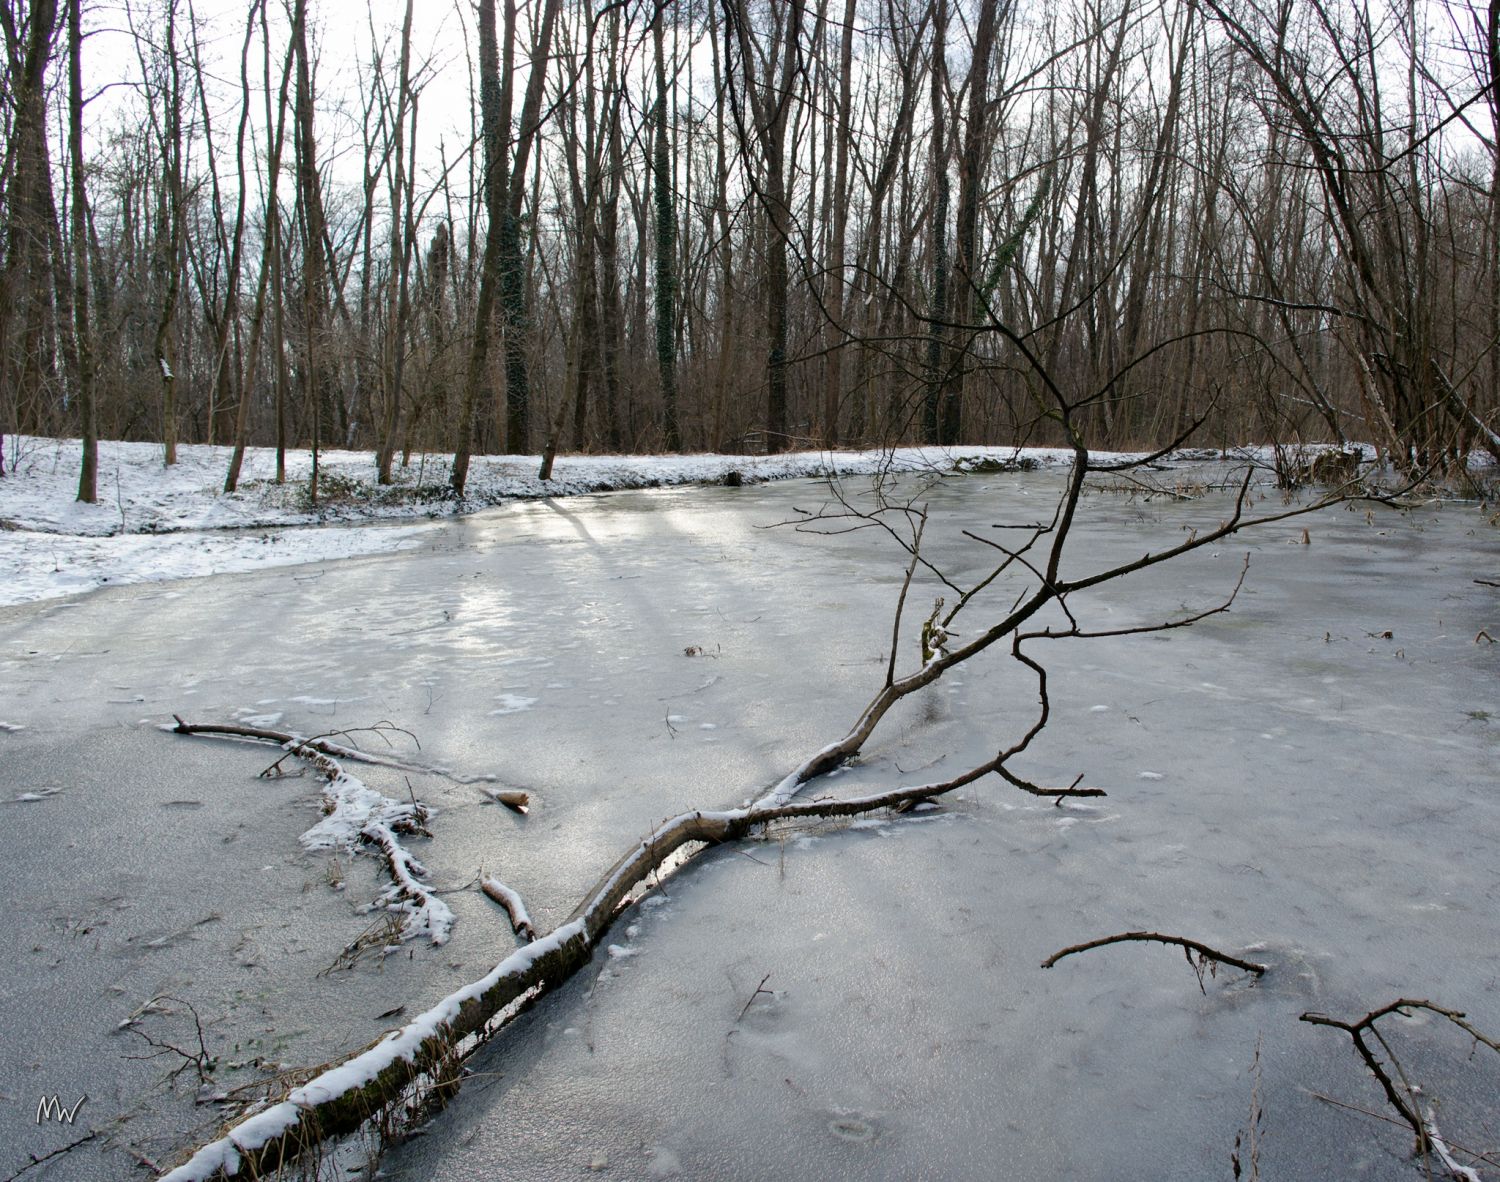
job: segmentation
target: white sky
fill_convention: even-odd
[[[358,182],[363,69],[367,76],[374,44],[386,42],[387,76],[394,79],[405,0],[310,0],[309,12],[317,70],[320,155],[333,155],[340,180],[346,171]],[[417,2],[413,11],[412,68],[422,87],[419,102],[419,148],[435,161],[438,139],[446,140],[450,162],[467,146],[470,133],[470,95],[465,36],[473,40],[473,10],[466,0]],[[122,78],[138,82],[140,70],[130,32],[132,11],[138,29],[159,25],[160,0],[106,0],[86,12],[85,85],[101,92],[88,109],[89,132],[101,147],[119,121],[136,122],[142,115],[141,103],[134,90],[110,86]],[[231,152],[239,113],[241,49],[248,7],[243,1],[194,0],[192,7],[199,26],[209,84],[215,140],[221,154]],[[279,79],[287,19],[282,0],[271,0],[273,78]],[[251,47],[252,124],[256,126],[263,110],[261,48],[258,33]],[[186,54],[187,0],[180,0],[178,42]]]

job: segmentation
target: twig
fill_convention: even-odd
[[[1198,941],[1179,936],[1155,932],[1129,931],[1070,946],[1055,953],[1041,964],[1042,968],[1049,969],[1065,957],[1088,950],[1123,942],[1154,942],[1179,946],[1189,953],[1196,953],[1201,957],[1252,973],[1258,977],[1264,975],[1269,966],[1250,962],[1215,949]]]
[[[905,573],[894,615],[891,646],[885,683],[888,688],[894,684],[902,615],[906,598],[914,573],[919,561],[921,540],[927,520],[927,512],[925,507],[920,512],[911,547],[911,560]]]
[[[1444,1018],[1468,1034],[1474,1041],[1500,1053],[1500,1043],[1481,1032],[1468,1021],[1464,1012],[1446,1008],[1426,1000],[1401,998],[1366,1014],[1351,1023],[1322,1014],[1307,1011],[1299,1017],[1302,1022],[1344,1030],[1348,1034],[1362,1060],[1380,1084],[1388,1101],[1415,1135],[1417,1152],[1425,1156],[1435,1151],[1435,1138],[1430,1119],[1421,1113],[1415,1100],[1414,1089],[1407,1081],[1391,1048],[1375,1026],[1380,1018],[1395,1014],[1409,1018],[1409,1010],[1421,1009]],[[1406,1091],[1404,1097],[1364,1038],[1366,1031],[1375,1037],[1388,1056]]]
[[[773,997],[774,992],[763,988],[772,974],[768,972],[761,980],[741,1010],[735,1021],[736,1026],[743,1019],[757,997],[763,993]]]
[[[1258,1036],[1251,1070],[1252,1084],[1248,1126],[1244,1132],[1236,1134],[1231,1160],[1234,1179],[1238,1180],[1244,1177],[1249,1182],[1256,1182],[1260,1177],[1260,1148],[1264,1127],[1264,1112],[1261,1102],[1261,1040]],[[1241,1152],[1243,1147],[1249,1158],[1242,1160]]]
[[[1309,1095],[1322,1102],[1352,1112],[1367,1116],[1380,1121],[1400,1127],[1405,1127],[1404,1122],[1380,1112],[1344,1102],[1320,1092],[1310,1091]]]
[[[233,724],[190,724],[174,713],[175,726],[163,728],[175,733],[186,735],[214,735],[231,738],[255,739],[289,747],[298,745],[331,758],[348,760],[386,767],[401,771],[441,776],[453,782],[467,784],[495,777],[463,775],[441,766],[432,766],[378,755],[328,741],[327,734],[349,735],[358,731],[365,730],[383,734],[392,731],[410,735],[406,730],[382,722],[371,727],[328,732],[323,735],[304,737],[293,733]]]
[[[30,1162],[6,1178],[3,1182],[13,1182],[27,1172],[35,1167],[64,1154],[98,1137],[100,1130],[94,1130],[66,1145],[40,1156],[32,1154]]]
[[[151,1054],[136,1056],[126,1055],[126,1059],[153,1059],[169,1053],[180,1056],[183,1061],[167,1078],[174,1079],[189,1067],[193,1067],[201,1084],[210,1084],[214,1082],[211,1073],[217,1062],[216,1058],[209,1054],[201,1018],[193,1005],[186,1000],[170,995],[158,994],[142,1006],[121,1027],[140,1037],[155,1050]],[[193,1017],[198,1045],[198,1052],[186,1051],[172,1044],[157,1040],[135,1026],[135,1021],[158,1003],[163,1001],[174,1002],[186,1008]]]

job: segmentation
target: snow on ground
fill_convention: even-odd
[[[798,452],[772,456],[567,456],[556,461],[553,480],[539,480],[537,457],[474,457],[463,501],[454,498],[447,484],[450,455],[415,457],[387,488],[378,485],[370,452],[326,451],[320,454],[321,503],[313,506],[307,495],[310,453],[287,452],[287,481],[275,484],[275,449],[247,448],[239,488],[233,495],[221,492],[231,449],[201,445],[181,445],[175,466],[164,468],[159,444],[101,441],[97,504],[78,503],[79,441],[6,436],[6,476],[0,480],[0,606],[75,594],[103,586],[176,579],[392,552],[419,546],[428,527],[389,524],[455,516],[521,498],[542,498],[671,485],[755,482],[783,478],[933,469],[947,472],[988,463],[1053,466],[1068,462],[1067,450],[987,447],[897,449],[889,452]]]

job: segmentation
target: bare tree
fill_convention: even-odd
[[[292,15],[292,41],[295,57],[295,156],[302,229],[302,304],[304,339],[303,370],[311,429],[312,466],[309,484],[309,497],[315,504],[319,495],[319,456],[322,428],[331,401],[334,364],[328,330],[328,287],[325,248],[326,224],[317,161],[311,69],[307,41],[307,0],[296,0]]]
[[[1205,0],[1235,47],[1261,72],[1311,156],[1347,272],[1348,306],[1327,308],[1351,328],[1370,406],[1396,458],[1415,471],[1427,468],[1448,451],[1453,423],[1500,459],[1500,436],[1473,412],[1436,347],[1429,279],[1431,226],[1423,180],[1415,167],[1426,138],[1418,132],[1419,113],[1414,96],[1401,117],[1385,111],[1379,79],[1381,34],[1369,9],[1354,10],[1343,23],[1334,9],[1310,0],[1298,25],[1292,3],[1274,15],[1251,5],[1235,9],[1219,0]],[[1406,145],[1397,153],[1387,150],[1395,119],[1405,116]],[[1409,45],[1408,68],[1415,69],[1417,45]]]
[[[54,275],[63,275],[63,263],[54,252],[56,217],[46,126],[46,78],[58,16],[56,0],[40,0],[21,13],[13,2],[0,3],[0,24],[5,40],[11,124],[4,165],[6,217],[4,266],[0,271],[0,359],[7,394],[0,399],[15,431],[35,431],[40,427],[49,388],[57,382],[57,320],[51,287]],[[0,473],[3,469],[3,451],[0,447]]]
[[[77,500],[92,504],[97,501],[98,421],[94,374],[94,346],[89,314],[90,298],[88,244],[88,199],[83,147],[82,28],[81,14],[82,0],[69,0],[67,13],[68,35],[68,134],[71,174],[70,229],[72,240],[73,309],[77,352],[82,452]]]
[[[677,276],[677,223],[672,163],[673,153],[669,132],[667,76],[663,32],[666,4],[661,2],[657,8],[652,25],[656,90],[653,115],[654,135],[652,158],[652,175],[655,216],[655,338],[661,401],[664,444],[668,451],[681,451],[682,441],[678,418],[676,335]]]
[[[247,111],[249,106],[248,26],[259,15],[262,35],[265,120],[268,142],[264,205],[265,213],[264,240],[246,353],[245,372],[240,382],[233,449],[223,491],[230,494],[237,489],[247,440],[251,402],[255,389],[269,292],[273,305],[273,340],[277,458],[277,481],[285,480],[285,449],[283,411],[284,393],[284,361],[280,339],[280,269],[281,247],[279,182],[289,90],[293,73],[295,45],[289,38],[274,114],[271,97],[273,89],[270,62],[270,40],[264,0],[259,0],[247,17],[247,37],[241,65],[241,95]],[[238,183],[242,196],[247,187],[242,153],[239,157]]]
[[[391,484],[393,459],[399,423],[406,355],[406,333],[410,310],[410,269],[413,238],[415,234],[413,164],[407,159],[405,139],[407,120],[412,121],[411,150],[416,148],[416,106],[411,84],[411,33],[414,2],[407,0],[402,23],[396,102],[390,116],[393,140],[391,150],[395,171],[390,188],[390,244],[383,374],[385,381],[385,412],[377,458],[378,477],[380,484]]]
[[[771,452],[785,451],[790,442],[788,410],[788,342],[789,254],[792,232],[787,170],[787,132],[794,99],[794,88],[802,73],[804,0],[770,0],[771,45],[758,37],[745,0],[724,0],[726,80],[740,150],[767,223],[765,292],[768,340],[766,371],[767,406],[765,424],[766,449]]]

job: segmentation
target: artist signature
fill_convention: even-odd
[[[81,1096],[76,1103],[69,1107],[63,1104],[59,1094],[45,1095],[38,1100],[35,1121],[38,1126],[50,1121],[60,1123],[73,1124],[79,1111],[90,1098],[86,1095]]]

